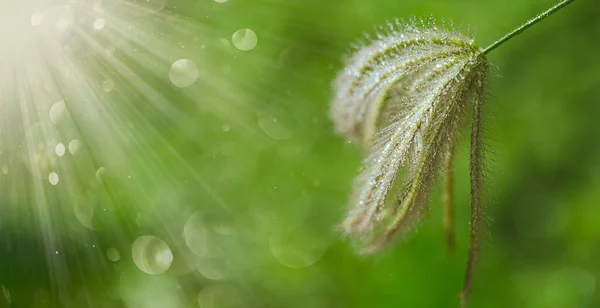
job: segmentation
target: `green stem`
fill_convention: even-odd
[[[564,7],[575,0],[563,0],[563,1],[552,7],[546,11],[531,19],[524,24],[514,30],[498,40],[483,50],[483,54],[486,54],[493,50],[499,46],[513,37],[518,35],[526,29],[547,17]]]

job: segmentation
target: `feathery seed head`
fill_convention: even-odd
[[[438,27],[433,19],[427,23],[422,20],[403,23],[387,24],[374,40],[357,48],[335,80],[330,112],[336,131],[352,142],[360,144],[369,153],[355,182],[350,211],[339,228],[357,241],[365,252],[375,252],[386,246],[395,235],[407,232],[427,208],[429,193],[441,168],[446,172],[444,199],[444,220],[449,250],[454,248],[452,185],[452,158],[460,125],[467,112],[468,104],[472,104],[472,116],[470,162],[471,225],[470,244],[461,297],[462,305],[465,306],[470,293],[473,273],[477,261],[481,231],[484,219],[482,208],[482,188],[487,171],[485,161],[485,94],[489,73],[489,63],[484,55],[575,0],[563,0],[507,34],[483,50],[476,47],[471,37],[461,34],[453,28]]]
[[[376,251],[384,246],[397,234],[408,230],[421,215],[427,206],[429,192],[440,169],[443,156],[453,148],[460,124],[467,113],[467,106],[471,102],[475,105],[482,105],[489,68],[486,57],[474,43],[471,37],[438,26],[433,22],[403,24],[396,21],[396,25],[388,24],[388,32],[377,35],[377,39],[368,45],[359,49],[350,57],[334,83],[334,97],[331,104],[331,117],[337,132],[351,141],[359,144],[368,151],[361,173],[356,180],[349,213],[340,227],[347,234],[357,239],[366,252]]]

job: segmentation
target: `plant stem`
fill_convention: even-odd
[[[456,240],[455,241],[454,204],[454,183],[453,160],[453,150],[455,149],[450,149],[447,153],[445,159],[446,175],[444,183],[444,191],[442,200],[444,205],[444,213],[443,222],[444,228],[446,232],[446,240],[448,251],[450,254],[454,253]]]
[[[483,54],[486,54],[493,50],[505,42],[524,31],[526,29],[547,17],[569,4],[576,0],[563,0],[563,1],[554,6],[542,13],[526,22],[526,23],[522,25],[498,40],[483,50]]]

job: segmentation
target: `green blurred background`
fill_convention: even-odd
[[[556,2],[551,0],[538,1],[230,0],[222,3],[209,0],[116,1],[71,1],[72,26],[36,54],[35,61],[20,62],[4,54],[0,96],[2,110],[0,194],[0,307],[458,307],[468,244],[468,127],[456,157],[457,250],[453,256],[446,253],[439,188],[432,196],[429,214],[415,232],[378,256],[360,256],[333,230],[344,214],[352,184],[364,153],[334,134],[328,115],[331,83],[352,43],[387,20],[431,15],[471,26],[481,48]],[[489,94],[493,112],[493,173],[489,180],[488,214],[491,221],[472,290],[472,307],[600,307],[600,122],[600,5],[597,1],[579,0],[491,53],[488,58],[496,67]],[[175,87],[172,64],[179,59],[190,59],[197,68],[190,86]],[[34,0],[28,5],[15,5],[23,15],[29,28],[30,15],[67,2]],[[257,34],[257,45],[249,51],[239,50],[234,31],[247,28]],[[49,112],[62,99],[67,110],[58,123]],[[58,142],[69,148],[65,155],[55,155]],[[10,51],[11,36],[4,36],[2,49]],[[82,144],[77,152],[67,145],[75,138]],[[47,176],[52,169],[60,176],[57,185]],[[101,16],[107,25],[91,26]]]

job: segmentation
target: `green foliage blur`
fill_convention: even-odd
[[[211,0],[166,0],[166,19],[145,19],[159,45],[142,40],[140,55],[129,55],[117,45],[115,55],[129,71],[117,70],[118,64],[90,56],[85,46],[72,57],[90,77],[98,66],[115,80],[115,90],[98,97],[110,112],[100,113],[98,122],[78,121],[81,142],[86,145],[83,154],[63,168],[59,185],[39,184],[28,176],[17,175],[20,163],[12,159],[10,173],[1,175],[0,228],[0,307],[349,307],[458,307],[469,239],[468,142],[469,131],[466,126],[456,160],[457,248],[453,255],[446,251],[440,188],[433,193],[429,213],[414,232],[377,256],[360,256],[335,228],[345,214],[352,185],[364,153],[334,134],[327,114],[332,82],[352,44],[388,20],[430,15],[472,27],[478,46],[484,47],[538,13],[555,4],[555,0],[516,1],[278,0],[230,0],[222,4]],[[600,4],[596,1],[579,0],[487,55],[496,68],[488,98],[494,112],[491,141],[493,173],[489,177],[487,213],[490,221],[472,292],[471,307],[600,307],[600,55]],[[170,247],[174,259],[168,271],[151,276],[134,263],[133,243],[144,234],[158,237]],[[202,73],[189,88],[176,88],[169,80],[169,66],[183,56],[194,60]],[[230,41],[235,30],[251,28],[259,38],[255,48],[248,51],[237,50]],[[202,216],[203,232],[183,241],[184,228],[195,212]],[[83,226],[77,202],[93,203],[93,226]],[[107,15],[121,16],[121,1],[105,1]],[[102,129],[102,123],[120,122],[128,131]],[[21,130],[3,133],[3,140],[22,139]],[[107,258],[107,249],[116,248],[121,256],[115,263]],[[108,36],[96,40],[106,47],[118,40]],[[123,31],[138,20],[122,18]],[[99,166],[107,166],[108,176],[95,174]],[[201,245],[202,257],[194,252],[194,245]],[[18,107],[0,106],[18,114]],[[89,79],[98,88],[102,79]]]

